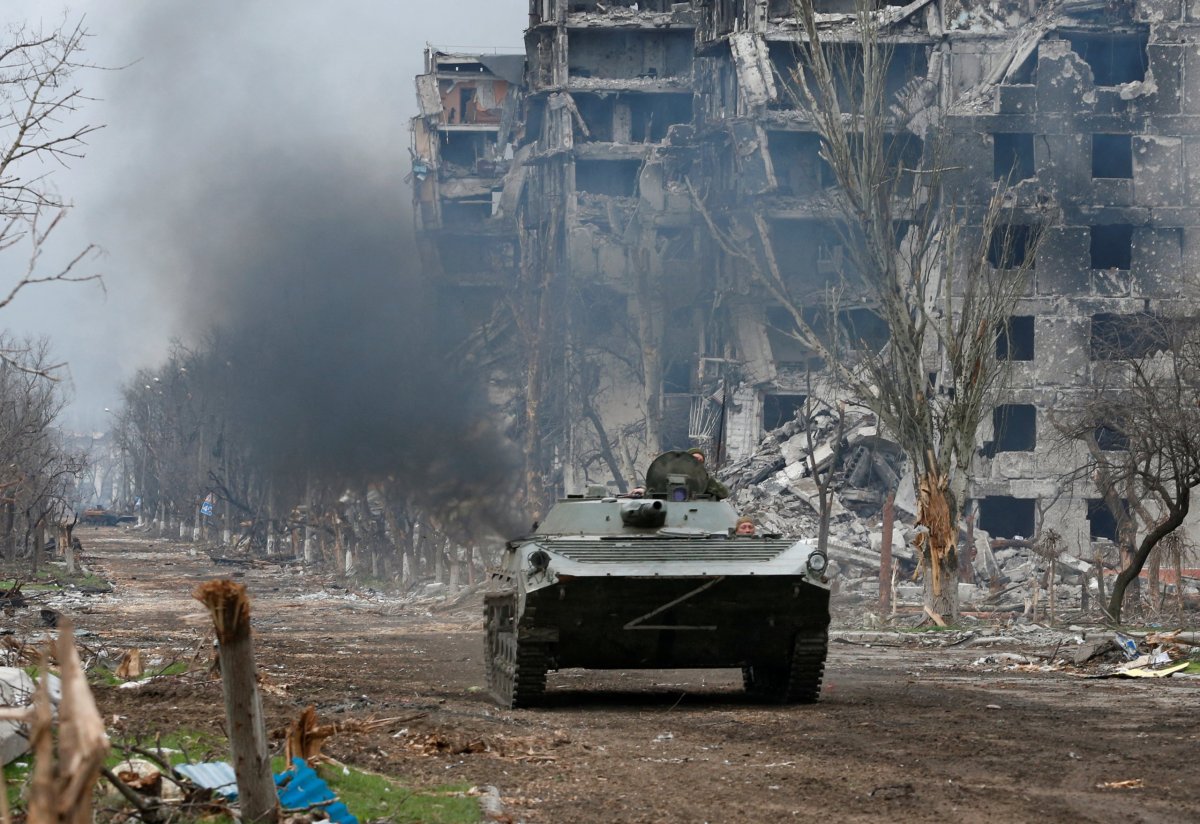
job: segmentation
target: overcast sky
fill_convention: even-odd
[[[104,289],[94,284],[45,286],[27,291],[0,316],[0,325],[16,333],[50,337],[56,357],[67,362],[75,399],[65,423],[74,428],[105,428],[104,408],[117,406],[119,386],[139,368],[160,363],[171,338],[187,338],[219,318],[204,317],[206,283],[200,254],[206,226],[195,216],[195,236],[186,256],[179,253],[179,215],[196,215],[194,200],[237,213],[238,203],[211,205],[212,176],[219,173],[222,158],[251,148],[259,163],[302,172],[309,160],[335,154],[350,176],[395,184],[398,199],[408,201],[408,120],[415,108],[412,78],[420,70],[424,45],[519,51],[527,15],[527,0],[400,0],[364,2],[301,0],[196,3],[189,0],[77,0],[67,8],[49,0],[3,0],[0,17],[5,33],[14,22],[56,24],[64,14],[83,18],[92,37],[87,58],[122,70],[81,73],[79,83],[97,101],[88,105],[83,117],[106,127],[91,138],[86,157],[55,173],[56,186],[75,206],[47,254],[50,265],[93,243],[105,250],[92,266],[104,276]],[[5,289],[21,259],[0,257],[0,278]]]

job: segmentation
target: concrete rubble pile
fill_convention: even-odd
[[[837,443],[838,422],[833,414],[822,410],[811,417],[811,437],[797,418],[764,435],[752,456],[731,462],[717,474],[731,488],[731,503],[742,513],[755,519],[761,531],[817,539],[820,507],[819,489],[809,467],[814,463],[819,473],[833,472],[830,531],[830,569],[843,610],[861,606],[866,612],[878,604],[883,502],[891,491],[896,493],[892,552],[895,566],[893,606],[903,612],[919,611],[923,601],[922,582],[916,577],[917,559],[911,545],[916,507],[909,466],[897,444],[880,435],[874,415],[848,412],[841,426],[841,445]],[[962,533],[960,543],[967,578],[975,582],[958,584],[963,612],[1000,613],[1029,616],[1094,611],[1104,598],[1098,590],[1095,559],[1083,559],[1064,553],[1053,561],[1041,555],[1030,538],[994,539],[979,528]],[[1110,567],[1116,561],[1116,547],[1097,544]],[[1197,594],[1197,586],[1185,579],[1185,596]],[[1048,588],[1052,565],[1054,569],[1053,594]]]

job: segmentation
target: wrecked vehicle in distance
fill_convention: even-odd
[[[491,572],[485,600],[485,656],[488,689],[500,706],[532,707],[544,699],[547,671],[575,667],[595,669],[740,668],[749,695],[781,703],[812,703],[819,695],[827,649],[829,610],[828,558],[808,543],[774,535],[745,537],[733,535],[737,514],[730,504],[702,496],[708,474],[687,452],[667,452],[648,469],[647,497],[611,497],[601,488],[559,501],[530,535],[507,542],[501,567]]]

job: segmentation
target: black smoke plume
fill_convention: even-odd
[[[193,337],[215,326],[230,358],[232,438],[247,444],[277,478],[314,476],[354,484],[387,478],[439,516],[451,512],[503,533],[520,529],[511,514],[519,468],[513,449],[493,423],[481,376],[467,371],[451,354],[464,332],[439,315],[435,291],[422,270],[411,236],[410,194],[399,171],[407,159],[407,134],[385,141],[345,120],[344,101],[325,95],[320,61],[272,64],[270,56],[210,25],[188,32],[220,50],[219,62],[191,42],[174,72],[202,72],[215,85],[202,106],[184,104],[161,88],[148,87],[149,104],[163,107],[154,124],[158,140],[185,150],[172,153],[173,167],[149,170],[133,194],[150,227],[146,241],[162,262],[163,293],[175,301]],[[180,21],[170,15],[150,16],[144,45],[157,60],[173,60],[162,44],[178,41]],[[413,86],[407,77],[380,106],[392,105]],[[364,110],[362,126],[368,129],[374,118]]]

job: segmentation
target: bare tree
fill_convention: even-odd
[[[16,341],[0,334],[0,350],[12,353],[8,358],[0,359],[0,543],[4,558],[12,562],[21,554],[27,554],[29,538],[36,533],[39,537],[31,557],[35,566],[42,533],[49,517],[69,505],[70,492],[87,465],[82,456],[72,454],[62,442],[55,425],[64,403],[60,386],[45,374],[50,361],[49,346],[45,341]],[[18,536],[24,537],[18,547]]]
[[[1196,403],[1200,384],[1200,329],[1194,320],[1147,315],[1125,315],[1118,328],[1093,330],[1093,353],[1100,379],[1091,395],[1073,413],[1060,422],[1060,431],[1088,445],[1086,462],[1075,474],[1075,479],[1092,478],[1112,508],[1126,513],[1129,548],[1109,598],[1108,615],[1119,623],[1127,591],[1137,579],[1155,548],[1181,525],[1189,513],[1192,490],[1200,485],[1200,404]],[[1099,449],[1101,437],[1109,448]],[[1135,502],[1128,510],[1126,500]],[[1135,519],[1143,523],[1139,531]]]
[[[693,187],[693,193],[719,244],[740,263],[793,318],[797,337],[818,356],[852,401],[875,413],[912,462],[918,502],[917,542],[924,574],[926,607],[939,617],[957,618],[957,552],[959,512],[968,491],[979,427],[1004,389],[1008,363],[995,357],[996,336],[1024,294],[1042,230],[1054,215],[1019,216],[1009,207],[1002,181],[980,215],[968,216],[944,189],[947,167],[941,155],[936,109],[910,112],[888,83],[893,50],[880,31],[880,19],[873,6],[861,2],[845,41],[825,43],[812,0],[796,0],[795,11],[806,35],[787,87],[797,107],[807,111],[837,185],[827,195],[835,217],[830,228],[839,236],[844,253],[836,294],[876,313],[888,330],[888,342],[880,348],[858,339],[832,306],[818,326],[808,309],[816,303],[811,295],[797,293],[780,268],[764,215],[733,212],[724,227]]]
[[[818,496],[818,527],[817,546],[820,551],[827,554],[833,506],[834,472],[840,461],[846,427],[846,408],[844,403],[825,400],[815,395],[811,370],[806,373],[806,395],[803,407],[805,444],[806,448],[805,461],[809,475],[816,485]],[[818,418],[832,418],[833,424],[830,436],[831,450],[825,455],[819,455],[814,433],[818,425]]]
[[[79,110],[89,99],[75,82],[76,72],[92,66],[82,60],[88,34],[81,20],[49,29],[16,26],[0,37],[0,253],[24,246],[27,262],[7,284],[0,284],[0,310],[8,305],[25,289],[36,284],[96,280],[99,275],[79,273],[80,265],[96,251],[89,245],[61,266],[46,270],[41,261],[48,240],[65,216],[68,205],[52,185],[51,171],[83,156],[87,136],[101,127],[78,122]],[[0,358],[14,365],[20,361],[6,351],[0,351]]]

